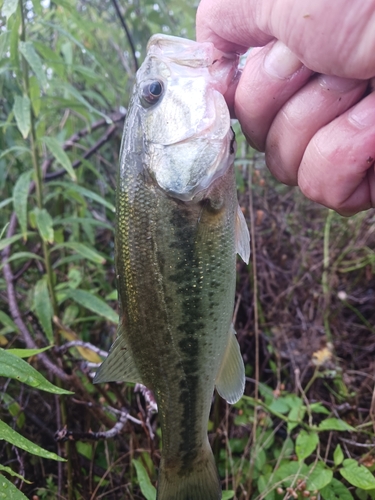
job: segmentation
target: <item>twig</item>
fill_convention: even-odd
[[[113,123],[93,146],[86,151],[81,158],[73,162],[72,166],[74,170],[79,167],[84,159],[88,159],[90,157],[104,145],[110,138],[117,128],[117,123],[123,121],[125,117],[125,113],[119,113],[111,116]],[[64,143],[63,148],[64,150],[69,149],[82,137],[88,133],[88,129],[84,129],[81,133],[77,133]],[[44,175],[44,180],[48,182],[64,175],[67,173],[65,169],[61,169],[61,170]],[[106,124],[104,119],[97,122],[92,126],[91,131],[92,131]],[[45,161],[46,171],[53,162],[55,158],[51,158]]]
[[[115,437],[120,434],[128,420],[137,421],[135,422],[141,424],[142,422],[137,420],[130,416],[128,412],[123,409],[120,413],[120,417],[117,423],[110,430],[102,432],[95,432],[91,431],[87,432],[73,431],[69,431],[66,427],[56,432],[55,437],[56,442],[63,442],[69,440],[75,441],[78,440],[90,440],[97,441],[103,439],[110,439]]]
[[[157,404],[152,391],[143,385],[138,383],[135,386],[134,392],[140,392],[143,396],[145,399],[146,403],[147,411],[150,411],[152,413],[157,413],[158,409]]]
[[[107,357],[109,352],[105,351],[104,351],[90,343],[79,340],[73,340],[75,341],[70,341],[65,343],[60,346],[55,348],[58,352],[64,352],[72,347],[77,347],[77,346],[81,347],[86,348],[98,354],[103,357]]]
[[[130,45],[133,57],[135,69],[137,71],[139,67],[138,61],[137,59],[135,47],[130,33],[124,18],[119,8],[118,4],[116,0],[112,0],[112,2],[116,11],[118,17],[125,31],[129,44]]]

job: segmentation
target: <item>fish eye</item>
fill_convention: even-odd
[[[142,97],[149,105],[156,104],[159,100],[163,93],[163,83],[157,80],[151,81],[153,82],[148,83],[143,87],[142,92]]]

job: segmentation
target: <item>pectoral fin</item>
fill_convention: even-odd
[[[249,263],[250,255],[250,237],[249,232],[245,218],[241,210],[239,205],[237,206],[236,223],[235,229],[236,247],[236,251],[247,265]]]
[[[100,367],[95,376],[93,383],[114,382],[127,382],[142,383],[141,377],[135,364],[132,356],[127,345],[125,335],[120,331],[119,335],[113,344],[109,352],[109,354]]]
[[[245,384],[245,372],[243,360],[240,352],[240,348],[236,337],[236,333],[232,325],[229,332],[229,338],[226,350],[216,380],[216,389],[220,396],[224,398],[228,403],[233,404],[237,402],[243,395]]]

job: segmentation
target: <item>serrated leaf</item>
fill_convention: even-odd
[[[72,298],[76,302],[84,307],[116,324],[118,323],[118,314],[106,304],[103,300],[84,290],[69,290],[67,293],[68,297]]]
[[[14,101],[13,110],[18,128],[22,135],[25,140],[29,133],[31,125],[30,106],[30,99],[26,96],[22,96],[16,95]]]
[[[296,441],[296,446],[295,448],[298,460],[302,461],[306,458],[310,456],[315,450],[319,442],[319,435],[315,432],[308,432],[304,430],[301,430],[298,435]]]
[[[13,204],[15,212],[21,228],[21,232],[24,239],[26,239],[27,231],[27,205],[30,183],[32,174],[32,170],[28,170],[30,171],[25,172],[19,176],[13,189]]]
[[[8,500],[28,500],[26,496],[15,486],[7,479],[1,474],[0,475],[0,492],[5,492],[5,497],[2,497]]]
[[[342,476],[352,485],[365,490],[370,490],[375,489],[375,479],[373,474],[364,466],[359,464],[356,460],[352,459],[346,459],[343,463],[343,467],[339,470]]]
[[[57,139],[52,137],[43,137],[42,139],[52,154],[59,164],[64,168],[74,181],[76,181],[76,175],[71,162],[68,156],[62,147]]]
[[[318,429],[320,431],[326,430],[347,431],[354,431],[355,429],[344,421],[340,419],[334,418],[329,418],[324,420],[319,424]]]
[[[37,206],[34,210],[35,218],[35,222],[38,229],[40,235],[45,242],[53,243],[54,239],[53,219],[52,218],[45,208],[41,209],[40,210]]]
[[[30,453],[44,458],[51,459],[58,461],[67,461],[54,453],[48,451],[40,447],[27,439],[14,430],[4,422],[0,420],[0,440],[4,440],[19,448],[20,448]]]
[[[3,471],[14,477],[16,477],[29,484],[31,484],[31,481],[26,480],[23,476],[13,471],[10,467],[4,466],[0,464],[0,471]],[[2,491],[0,485],[0,492]],[[8,497],[6,498],[10,498],[12,497]],[[1,499],[1,494],[0,497]]]
[[[140,460],[134,459],[133,458],[132,463],[136,470],[138,482],[142,493],[147,500],[156,500],[156,488],[152,484],[146,470]]]
[[[20,358],[26,358],[34,356],[52,348],[52,346],[46,346],[46,347],[38,349],[23,349],[17,348],[11,349],[7,349],[6,353],[7,352],[16,356]]]
[[[45,334],[50,343],[53,343],[53,333],[52,324],[53,310],[51,302],[46,279],[43,278],[36,283],[34,290],[34,301],[33,305],[36,315]]]
[[[28,63],[32,69],[40,84],[43,89],[46,89],[47,85],[47,80],[45,72],[43,68],[41,59],[35,50],[33,45],[30,41],[25,42],[19,41],[19,49],[21,53],[25,58]]]
[[[85,258],[95,263],[102,264],[106,263],[106,259],[93,249],[84,244],[76,242],[67,242],[56,245],[53,250],[56,250],[62,248],[67,248],[72,250],[81,255]]]
[[[313,471],[309,474],[308,473],[308,478],[306,484],[306,489],[310,491],[319,491],[330,483],[333,477],[333,473],[332,470],[328,469],[323,462],[318,462],[314,467],[314,463],[309,469]]]
[[[354,500],[353,497],[347,487],[339,481],[337,479],[333,478],[329,484],[320,490],[320,494],[323,500]]]
[[[72,393],[56,386],[49,382],[43,375],[22,359],[1,348],[0,349],[0,376],[14,379],[38,389],[55,394],[72,394]]]
[[[4,0],[4,2],[2,8],[1,14],[6,17],[7,21],[16,11],[18,6],[18,0]]]
[[[334,460],[334,464],[335,466],[339,466],[342,463],[344,459],[344,455],[340,445],[339,443],[335,448],[333,456]]]

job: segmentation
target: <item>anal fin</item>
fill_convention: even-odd
[[[99,368],[94,378],[93,383],[116,382],[127,382],[142,383],[141,377],[135,364],[132,356],[126,343],[126,339],[124,333],[120,330],[118,336],[112,346],[107,357]]]
[[[228,403],[233,404],[237,402],[242,397],[245,386],[245,369],[238,342],[236,338],[236,332],[231,324],[227,346],[216,380],[216,389],[220,396],[224,398]]]
[[[237,208],[235,228],[236,247],[236,251],[247,265],[249,263],[250,255],[250,237],[249,232],[245,218],[243,212],[238,204]]]

